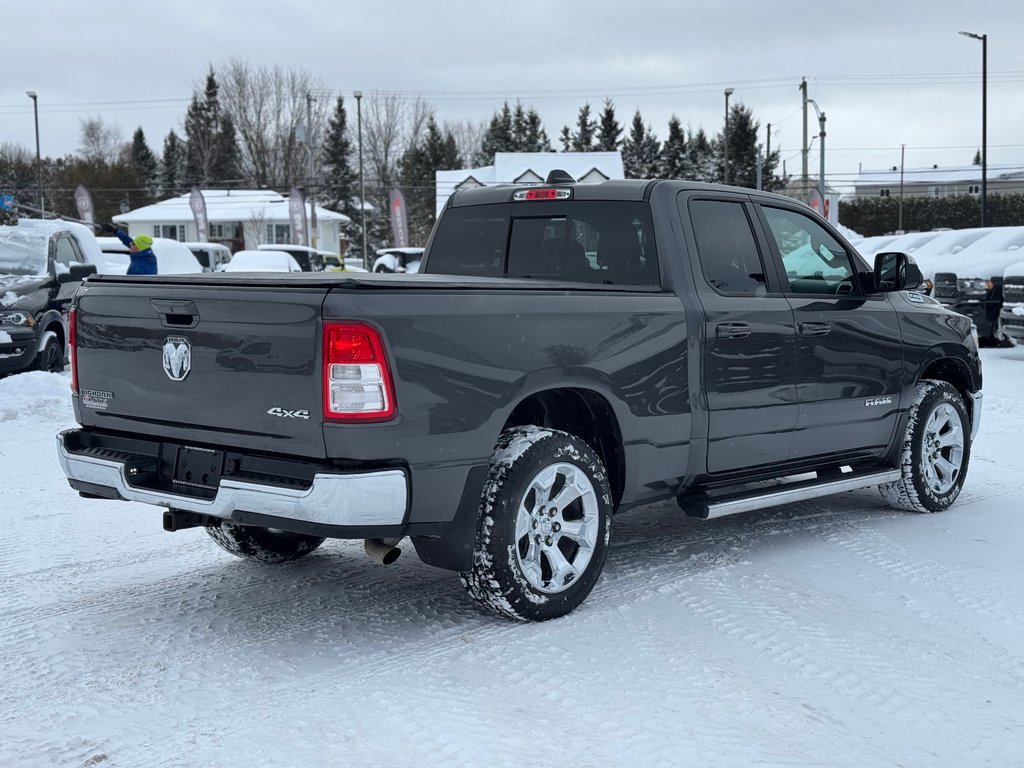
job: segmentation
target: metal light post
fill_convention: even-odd
[[[306,139],[308,154],[309,173],[308,190],[308,197],[310,206],[309,233],[308,243],[314,250],[317,246],[317,231],[318,227],[316,213],[316,207],[314,191],[314,183],[315,163],[312,118],[312,103],[314,99],[308,91],[306,95],[307,105],[307,124]]]
[[[361,124],[361,101],[362,95],[361,91],[355,91],[353,94],[357,102],[357,123],[358,145],[359,169],[360,199],[360,215],[362,235],[362,250],[363,264],[364,268],[369,269],[367,250],[367,239],[366,226],[364,178],[363,173],[363,144]]]
[[[982,146],[981,154],[982,174],[981,196],[982,218],[982,227],[988,226],[987,196],[987,35],[962,31],[958,34],[981,41],[982,45]]]
[[[827,219],[826,202],[825,169],[825,141],[826,133],[825,129],[826,117],[824,112],[820,110],[814,99],[807,99],[806,102],[812,104],[818,117],[819,121],[820,133],[819,132],[820,145],[819,149],[820,153],[819,190],[821,209],[820,214]]]
[[[734,93],[734,89],[730,87],[725,89],[724,93],[725,97],[725,115],[724,138],[724,184],[729,185],[729,96]]]
[[[39,203],[39,214],[40,218],[45,218],[42,175],[42,170],[40,150],[39,129],[38,113],[37,94],[33,91],[26,91],[26,95],[33,100],[33,106],[35,126],[36,157],[37,169],[37,179]]]

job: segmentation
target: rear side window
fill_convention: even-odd
[[[462,275],[505,276],[518,278],[629,285],[658,285],[660,280],[649,209],[646,204],[618,201],[569,201],[556,203],[545,202],[449,209],[442,218],[432,242],[426,272]]]
[[[717,292],[739,295],[765,295],[766,283],[762,259],[748,218],[743,204],[737,202],[698,200],[690,203],[689,208],[695,236],[698,256],[705,279]]]

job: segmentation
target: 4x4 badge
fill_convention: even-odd
[[[186,337],[168,336],[162,348],[163,356],[163,368],[166,374],[171,380],[180,381],[186,378],[191,369],[191,346],[189,341]]]

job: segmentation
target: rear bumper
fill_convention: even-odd
[[[80,431],[72,429],[57,434],[57,452],[61,467],[73,487],[88,487],[91,492],[105,488],[111,497],[140,502],[225,519],[239,519],[239,513],[252,513],[281,520],[321,526],[363,528],[403,525],[408,507],[408,484],[405,472],[399,468],[360,472],[316,472],[309,487],[297,488],[225,477],[220,479],[215,495],[207,499],[133,485],[129,480],[129,461],[109,451],[106,455],[76,450],[68,445],[68,437]]]

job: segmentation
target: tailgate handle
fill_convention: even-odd
[[[162,324],[166,327],[189,328],[195,327],[199,321],[198,309],[193,301],[187,300],[160,300],[152,299],[151,304],[161,319]]]

